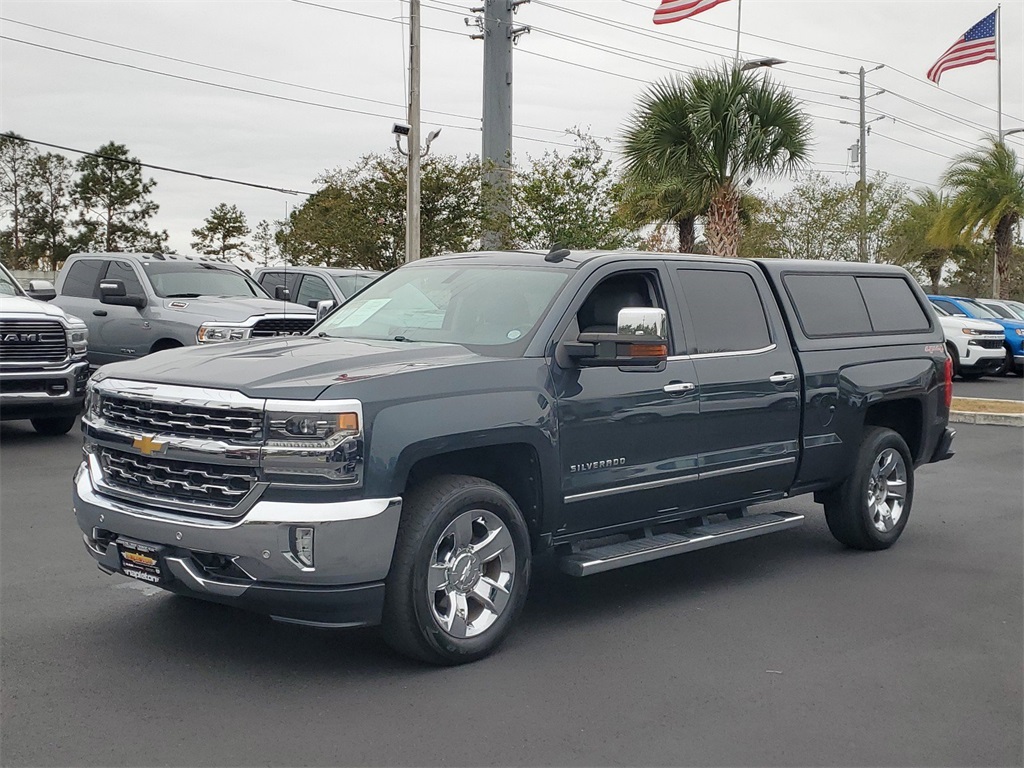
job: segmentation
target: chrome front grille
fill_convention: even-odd
[[[68,354],[66,337],[64,328],[58,321],[8,318],[0,321],[0,362],[29,362],[52,363],[65,361]]]
[[[101,417],[109,424],[134,430],[175,436],[216,438],[246,443],[259,441],[262,437],[263,425],[263,413],[254,409],[200,407],[185,403],[175,403],[125,398],[112,395],[103,395],[100,402]]]
[[[257,338],[296,335],[304,333],[311,328],[315,320],[314,316],[309,315],[290,318],[273,318],[261,320],[254,324],[250,337]]]
[[[104,481],[113,488],[135,495],[140,495],[157,503],[163,501],[177,504],[184,502],[224,511],[234,509],[258,482],[256,467],[216,465],[154,458],[101,447],[99,458]]]

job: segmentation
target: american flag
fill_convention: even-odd
[[[661,0],[660,6],[655,10],[653,20],[655,24],[666,24],[682,20],[700,13],[728,0]]]
[[[996,59],[996,34],[997,14],[995,10],[972,27],[947,50],[932,66],[927,73],[927,78],[937,83],[944,71]]]

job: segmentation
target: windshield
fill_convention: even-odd
[[[237,297],[250,298],[269,298],[268,294],[254,281],[238,269],[230,265],[215,264],[207,262],[173,262],[143,261],[142,265],[157,295],[163,298],[195,298],[203,296]]]
[[[342,338],[409,341],[422,341],[493,346],[523,343],[530,336],[566,278],[566,272],[554,269],[525,269],[514,267],[471,267],[433,266],[400,269],[383,277],[328,317],[315,329],[320,335]]]
[[[938,315],[943,316],[950,316],[948,312],[944,309],[936,304],[932,303],[932,308]]]
[[[1018,302],[1010,301],[1006,305],[1017,314],[1017,319],[1024,319],[1024,305]]]
[[[1005,319],[1011,319],[1015,320],[1018,319],[1016,315],[1008,309],[1001,306],[988,303],[984,303],[984,307],[999,316]]]
[[[5,296],[22,296],[23,294],[19,285],[14,277],[8,272],[6,268],[0,265],[0,295]]]
[[[961,303],[966,306],[973,315],[973,316],[983,318],[994,318],[999,319],[999,316],[992,311],[975,301],[966,299],[962,299]]]

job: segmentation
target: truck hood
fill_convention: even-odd
[[[65,312],[58,306],[26,297],[10,296],[3,296],[0,300],[0,312],[21,315],[29,315],[58,320],[64,318],[73,323],[83,324],[80,319]]]
[[[459,345],[323,338],[305,336],[186,347],[152,354],[141,359],[103,366],[92,378],[99,380],[109,377],[162,384],[234,390],[255,398],[315,399],[330,386],[409,371],[459,365],[491,359],[476,354]]]
[[[1004,330],[1002,326],[992,321],[969,318],[963,318],[948,316],[939,316],[940,323],[943,327],[956,331],[966,328],[992,334],[1002,334]]]
[[[178,312],[199,317],[204,321],[242,322],[253,316],[269,314],[285,314],[295,316],[311,316],[315,318],[316,311],[308,307],[292,303],[266,298],[223,297],[215,296],[204,296],[196,298],[165,298],[160,300],[164,309],[170,312]]]

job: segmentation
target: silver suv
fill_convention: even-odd
[[[88,372],[86,357],[88,330],[81,320],[26,295],[14,277],[0,264],[0,417],[4,420],[29,419],[37,432],[49,435],[64,434],[72,428],[83,403]],[[38,280],[38,296],[52,299],[52,285]]]
[[[135,358],[158,351],[187,345],[302,334],[313,325],[317,314],[311,309],[271,298],[250,276],[231,264],[205,258],[157,253],[86,253],[69,257],[58,278],[56,305],[83,318],[90,329],[89,362],[94,366]]]

